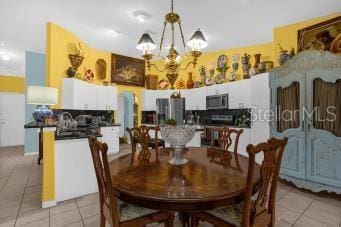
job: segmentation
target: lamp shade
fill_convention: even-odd
[[[204,48],[206,48],[208,44],[201,30],[199,28],[192,36],[187,43],[187,44],[192,50],[199,51]]]
[[[139,50],[148,52],[156,48],[156,46],[154,42],[148,33],[144,33],[140,39],[136,47]]]
[[[27,102],[28,104],[45,105],[56,105],[58,102],[58,90],[57,88],[38,86],[28,86],[27,89]]]

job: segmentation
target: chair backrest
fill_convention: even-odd
[[[237,153],[238,149],[239,138],[242,133],[243,133],[243,129],[239,129],[239,130],[226,127],[222,127],[220,128],[212,128],[211,135],[211,147],[213,147],[215,146],[215,142],[214,137],[215,132],[218,132],[218,145],[220,149],[228,151],[233,144],[233,152],[236,153]],[[233,142],[234,139],[234,144]]]
[[[116,199],[114,195],[113,190],[107,154],[108,148],[107,144],[99,142],[95,137],[89,137],[89,143],[91,152],[94,166],[97,180],[100,202],[100,208],[102,213],[106,218],[110,222],[111,226],[118,226],[120,216],[118,211]]]
[[[274,222],[274,218],[276,194],[278,178],[283,154],[288,138],[280,139],[271,138],[267,142],[261,143],[255,146],[250,143],[247,147],[247,151],[249,155],[249,162],[247,180],[247,186],[245,192],[242,221],[242,226],[246,227],[250,225],[250,222],[256,224],[262,222],[261,226],[267,226],[265,225],[273,226]],[[255,158],[257,154],[261,153],[262,151],[264,158],[260,167],[260,178],[258,194],[254,201],[251,199],[254,188],[253,186],[254,174],[256,163]]]
[[[151,157],[151,153],[149,150],[149,146],[150,138],[149,131],[151,127],[149,126],[142,125],[142,126],[134,128],[126,128],[126,129],[129,133],[131,138],[132,148],[133,153],[137,152],[136,151],[136,145],[139,144],[140,144],[141,148],[141,151],[138,156],[141,161],[149,161],[150,155]],[[157,135],[155,139],[156,141],[154,142],[158,142],[157,139]]]

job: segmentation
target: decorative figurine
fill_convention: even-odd
[[[255,59],[255,63],[254,68],[258,68],[260,63],[261,54],[254,54]]]
[[[278,45],[280,49],[278,60],[278,62],[281,66],[282,65],[288,60],[294,56],[295,54],[294,48],[292,47],[289,54],[287,52],[289,51],[285,50],[278,42]]]
[[[233,72],[232,70],[229,81],[231,81],[231,82],[236,80],[237,73],[236,73],[238,69],[239,65],[238,62],[240,58],[240,54],[233,54],[232,57],[232,68]]]
[[[244,54],[241,58],[242,65],[243,75],[243,79],[248,79],[250,78],[249,73],[250,66],[251,66],[249,62],[250,58],[250,55],[245,53]]]
[[[201,83],[204,84],[205,84],[206,78],[206,68],[203,66],[201,66],[199,70],[200,75],[201,79]]]
[[[194,87],[194,83],[193,79],[192,72],[188,72],[188,78],[186,84],[187,89],[190,89]]]
[[[220,73],[217,79],[216,80],[224,82],[224,81],[226,78],[226,73],[229,67],[227,66],[228,62],[228,59],[226,55],[220,55],[218,58],[217,62],[217,66],[216,70]]]
[[[212,60],[209,65],[209,75],[212,79],[214,77],[214,73],[215,71],[214,67],[214,63]]]

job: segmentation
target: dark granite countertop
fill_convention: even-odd
[[[55,136],[55,140],[66,140],[81,139],[87,138],[91,136],[94,136],[98,138],[99,137],[103,137],[103,135],[101,134],[86,134],[88,135],[74,136]]]
[[[24,125],[24,128],[44,128],[53,127],[57,127],[57,125],[55,124],[50,124],[48,125],[43,123],[43,124],[38,123],[35,121],[33,121]]]
[[[111,124],[99,124],[99,127],[120,127],[121,125],[122,124],[113,123]]]

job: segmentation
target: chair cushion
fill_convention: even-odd
[[[153,138],[151,138],[149,142],[149,147],[153,147],[154,149],[155,145],[155,139]],[[159,147],[164,145],[165,141],[161,139],[158,139],[158,145]]]
[[[120,221],[126,221],[137,218],[156,213],[160,211],[145,208],[132,204],[118,200],[118,206],[120,213]]]
[[[241,225],[242,215],[243,205],[241,204],[235,204],[237,205],[233,205],[225,207],[215,209],[207,211],[207,213],[216,217],[235,226],[240,227]]]

